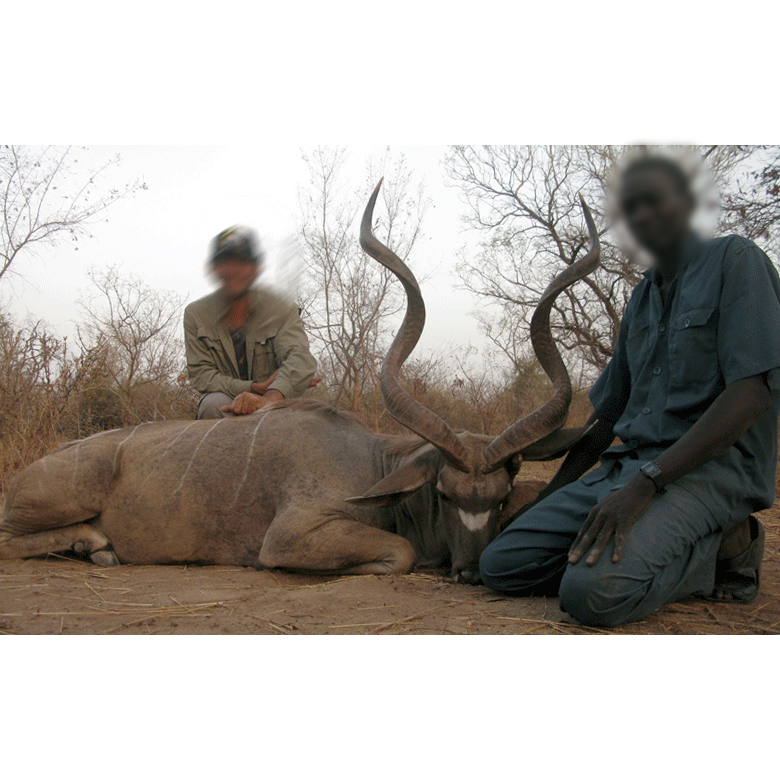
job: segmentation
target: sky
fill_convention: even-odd
[[[214,289],[206,273],[207,246],[215,234],[231,224],[242,223],[255,227],[268,254],[269,281],[273,283],[275,254],[283,241],[295,233],[299,214],[299,191],[307,186],[308,176],[299,145],[274,145],[180,146],[94,146],[72,152],[86,174],[119,154],[121,160],[101,177],[103,190],[137,180],[145,182],[146,188],[116,202],[90,228],[91,236],[80,239],[75,246],[67,237],[19,258],[14,267],[16,274],[3,287],[4,299],[18,318],[42,319],[60,336],[74,336],[78,311],[77,302],[89,286],[87,270],[115,263],[123,273],[139,275],[151,287],[172,290],[189,302]],[[455,188],[446,186],[442,162],[446,146],[391,146],[392,157],[403,154],[415,181],[422,179],[431,202],[424,225],[424,240],[413,250],[414,265],[426,279],[422,285],[429,316],[418,350],[440,352],[461,351],[470,345],[483,348],[485,340],[474,318],[468,315],[479,303],[472,294],[458,290],[454,269],[457,250],[466,243],[473,248],[478,238],[473,231],[466,231],[461,220],[462,203]],[[369,154],[382,158],[386,146],[348,146],[350,174],[358,191],[364,189],[363,161]]]

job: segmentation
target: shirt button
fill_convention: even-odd
[[[643,414],[648,415],[652,411],[650,407],[644,407],[642,411]]]
[[[664,324],[659,324],[658,328],[658,332],[661,333],[663,333],[664,332],[666,328]]]
[[[662,371],[660,367],[655,367],[653,370],[653,374],[657,376],[661,374],[661,370]]]

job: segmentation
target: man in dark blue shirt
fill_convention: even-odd
[[[780,280],[768,257],[751,241],[735,236],[703,241],[689,230],[694,201],[687,178],[676,164],[663,157],[645,157],[628,166],[620,178],[620,204],[630,231],[656,261],[634,292],[624,314],[614,355],[591,391],[595,425],[573,449],[547,489],[482,553],[482,582],[497,590],[521,595],[558,588],[562,608],[585,624],[611,627],[639,619],[661,605],[693,595],[748,603],[758,594],[765,529],[750,513],[773,505],[780,405]],[[623,444],[609,448],[616,435]],[[585,474],[600,459],[600,468]]]

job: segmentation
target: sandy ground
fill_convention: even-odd
[[[419,571],[405,576],[315,577],[232,567],[164,566],[121,566],[107,570],[82,561],[52,555],[45,559],[0,561],[0,634],[572,634],[605,633],[641,634],[780,634],[780,502],[760,515],[768,530],[762,593],[752,605],[741,606],[693,600],[667,606],[643,621],[612,631],[588,629],[569,622],[554,598],[504,598],[484,587],[453,584],[441,572]]]

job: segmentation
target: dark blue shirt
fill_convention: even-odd
[[[615,423],[615,433],[624,444],[605,453],[605,463],[628,452],[641,452],[641,458],[653,457],[681,438],[728,385],[750,376],[766,374],[773,404],[729,450],[676,482],[694,491],[716,513],[748,512],[770,506],[774,500],[780,404],[780,278],[768,257],[751,241],[735,236],[703,241],[691,235],[680,270],[663,301],[660,290],[661,278],[656,268],[649,271],[634,290],[623,317],[615,354],[591,391],[590,398],[600,418]]]

